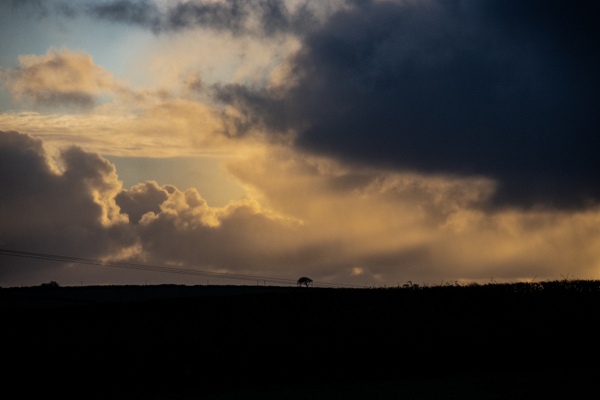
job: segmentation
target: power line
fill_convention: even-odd
[[[265,276],[215,272],[202,270],[180,268],[142,264],[77,257],[68,256],[3,249],[0,249],[0,255],[14,256],[16,257],[56,261],[68,263],[82,264],[118,268],[139,270],[163,273],[210,277],[216,277],[225,279],[248,280],[260,280],[287,285],[296,285],[297,281],[293,279]],[[361,287],[363,286],[326,282],[314,282],[313,280],[312,285],[319,287]]]

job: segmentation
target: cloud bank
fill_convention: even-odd
[[[480,178],[451,178],[345,165],[328,158],[304,155],[285,147],[268,147],[263,153],[230,160],[228,170],[247,186],[250,196],[223,207],[211,207],[194,188],[182,192],[172,185],[159,186],[154,182],[141,183],[127,190],[122,188],[114,166],[97,154],[74,147],[64,149],[54,161],[47,156],[41,140],[19,132],[1,131],[0,136],[0,180],[3,190],[0,196],[0,244],[6,249],[164,265],[175,265],[204,270],[290,278],[307,275],[316,280],[368,285],[394,285],[409,280],[434,284],[453,280],[474,281],[533,279],[559,279],[561,275],[582,278],[594,276],[600,267],[600,210],[572,211],[486,211],[484,205],[494,194],[495,182]],[[23,282],[34,284],[43,276],[57,276],[65,284],[78,284],[84,275],[87,283],[111,283],[124,277],[99,268],[38,265],[40,273],[27,280],[23,276],[32,267],[3,257],[0,273],[4,284]],[[170,278],[161,276],[153,278],[163,282]]]
[[[581,207],[600,200],[600,162],[597,156],[600,115],[598,111],[600,58],[595,54],[599,29],[594,17],[600,13],[598,2],[488,1],[362,1],[331,16],[323,26],[305,36],[300,51],[289,60],[287,81],[295,83],[292,88],[275,87],[257,90],[243,85],[222,85],[218,87],[218,99],[239,109],[244,119],[273,132],[297,132],[296,144],[300,149],[349,161],[407,171],[488,177],[500,183],[494,201],[498,205]]]
[[[222,208],[210,207],[194,188],[183,192],[170,185],[160,187],[153,182],[137,185],[129,190],[123,190],[113,165],[99,155],[74,146],[62,150],[58,160],[52,160],[46,153],[41,140],[15,131],[0,131],[0,184],[3,189],[0,195],[0,245],[6,249],[105,259],[125,259],[141,262],[195,266],[210,270],[248,271],[252,268],[265,270],[282,268],[280,257],[295,245],[292,220],[260,207],[254,200],[241,200]],[[28,267],[9,259],[4,259],[0,273],[4,283],[22,277]],[[91,280],[110,283],[110,273],[102,270]],[[72,272],[64,277],[74,284],[82,273]]]

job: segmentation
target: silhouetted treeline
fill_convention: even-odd
[[[224,389],[295,385],[301,382],[322,383],[414,377],[431,377],[502,372],[534,373],[564,371],[565,381],[579,371],[594,369],[599,354],[597,321],[600,314],[600,281],[559,281],[531,283],[392,288],[386,289],[335,289],[297,288],[221,296],[201,295],[106,303],[35,308],[2,307],[2,342],[5,347],[4,362],[11,366],[6,382],[24,376],[54,385],[82,384],[97,391],[141,390],[183,390],[201,393]],[[1,289],[0,301],[10,298],[6,293],[14,289]],[[53,293],[80,288],[52,287]],[[44,288],[35,288],[42,298]]]

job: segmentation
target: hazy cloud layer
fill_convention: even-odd
[[[252,148],[254,139],[250,137],[235,142],[220,133],[227,129],[222,120],[210,106],[192,101],[175,99],[162,101],[157,104],[145,104],[133,113],[125,106],[110,104],[94,109],[92,114],[46,114],[35,112],[24,112],[0,114],[0,129],[9,130],[22,130],[44,139],[48,145],[54,148],[67,146],[74,143],[96,152],[106,155],[144,157],[161,157],[215,155],[229,154],[239,149]]]
[[[298,147],[321,154],[401,170],[489,177],[498,181],[499,187],[494,199],[496,203],[528,206],[535,205],[566,207],[586,205],[600,200],[600,166],[597,135],[600,127],[598,70],[600,61],[596,51],[599,28],[595,16],[600,15],[599,3],[590,1],[565,2],[488,0],[432,1],[363,1],[336,13],[319,29],[303,38],[303,47],[289,62],[287,81],[296,83],[291,89],[276,88],[256,90],[240,85],[217,86],[219,99],[236,107],[243,115],[242,122],[260,125],[275,132],[296,131]]]
[[[189,81],[182,78],[168,90],[160,88],[134,88],[116,78],[102,66],[96,64],[88,53],[71,51],[67,49],[51,49],[43,56],[30,55],[19,57],[19,67],[8,69],[0,69],[0,81],[9,91],[16,102],[23,102],[27,105],[41,106],[37,112],[0,113],[0,129],[23,131],[43,137],[48,144],[63,146],[74,143],[105,155],[163,157],[223,153],[242,146],[248,146],[251,140],[232,141],[222,132],[233,132],[230,121],[225,120],[213,105],[196,101],[189,96]],[[79,111],[76,113],[62,113],[65,109]]]

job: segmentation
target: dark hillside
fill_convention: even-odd
[[[10,366],[5,382],[22,382],[23,378],[36,380],[42,387],[83,385],[94,393],[201,393],[272,388],[292,388],[302,381],[317,385],[386,381],[398,379],[440,379],[487,374],[550,374],[561,376],[566,384],[598,367],[588,363],[599,356],[597,320],[600,316],[600,283],[596,281],[564,281],[530,284],[450,286],[384,289],[346,289],[280,288],[231,291],[194,292],[184,287],[152,287],[154,296],[126,296],[116,300],[114,287],[90,289],[89,293],[106,290],[113,300],[102,302],[78,294],[78,304],[48,307],[15,305],[14,289],[1,289],[3,363]],[[38,297],[55,298],[62,292],[64,296],[77,288],[26,288]],[[119,288],[133,292],[144,289]]]

